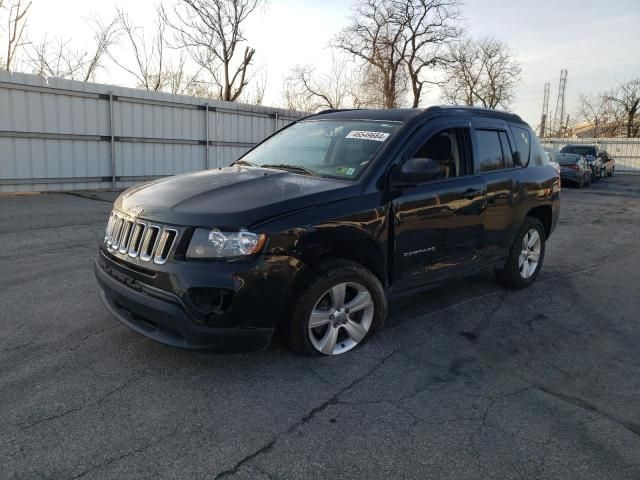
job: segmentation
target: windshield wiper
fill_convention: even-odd
[[[246,160],[240,159],[233,163],[233,165],[245,165],[255,167],[259,166],[255,164]]]
[[[295,173],[299,173],[308,175],[313,176],[318,176],[317,173],[305,167],[295,165],[285,164],[264,164],[259,167],[265,168],[269,168],[286,170],[291,171]]]

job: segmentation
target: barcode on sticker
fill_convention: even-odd
[[[345,138],[354,139],[362,139],[378,141],[382,142],[385,141],[390,134],[385,132],[365,131],[352,131],[347,134]]]

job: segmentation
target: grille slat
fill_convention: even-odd
[[[137,259],[143,262],[151,262],[162,265],[169,259],[179,234],[179,230],[168,226],[148,223],[119,213],[114,211],[110,216],[105,231],[104,242],[110,250],[119,253],[132,260]]]
[[[146,230],[146,224],[142,222],[137,222],[133,230],[128,251],[128,255],[133,258],[136,258],[138,255],[140,246],[142,242],[143,237]]]

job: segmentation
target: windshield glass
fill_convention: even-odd
[[[241,158],[238,162],[263,167],[276,168],[314,175],[353,180],[359,177],[382,147],[401,126],[400,122],[314,120],[309,120],[292,125],[269,139]]]
[[[588,155],[595,156],[597,152],[593,146],[575,146],[569,145],[562,148],[561,153],[567,153],[576,154],[585,156]]]

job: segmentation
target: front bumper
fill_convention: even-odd
[[[290,285],[299,269],[288,257],[244,266],[247,271],[230,275],[231,270],[217,272],[214,265],[209,264],[209,274],[206,283],[202,277],[202,264],[193,266],[195,271],[191,272],[189,266],[181,265],[175,268],[168,264],[163,267],[162,277],[166,277],[164,283],[171,285],[180,285],[179,293],[159,288],[127,266],[101,251],[94,264],[94,272],[101,288],[100,297],[107,310],[120,321],[138,333],[164,344],[175,347],[223,352],[253,351],[266,348],[285,309]],[[211,321],[196,316],[185,300],[185,293],[191,287],[202,287],[204,282],[208,288],[214,285],[224,286],[235,285],[232,301],[222,316]]]

